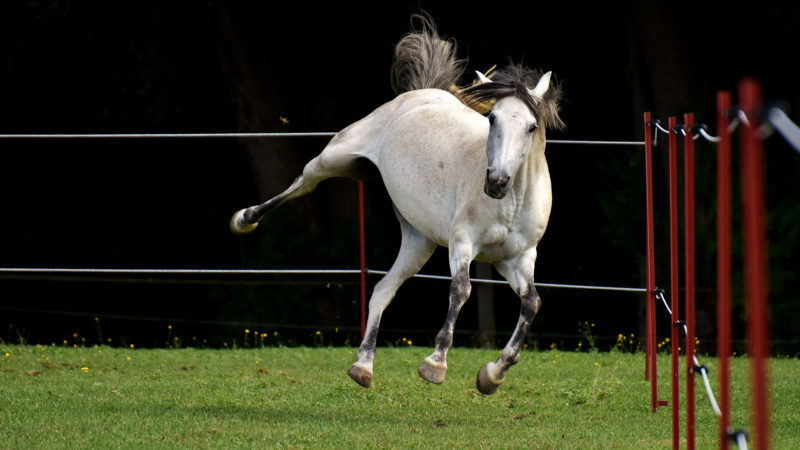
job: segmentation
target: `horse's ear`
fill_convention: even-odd
[[[490,83],[493,81],[490,79],[485,75],[481,72],[476,70],[477,71],[475,71],[477,75],[479,80],[480,80],[480,84],[489,83]]]
[[[550,70],[542,76],[533,90],[529,89],[529,93],[536,98],[543,98],[546,92],[548,91],[552,72]]]

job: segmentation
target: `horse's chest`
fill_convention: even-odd
[[[526,250],[529,244],[529,240],[527,236],[514,227],[510,227],[503,224],[494,224],[486,229],[481,240],[481,248],[480,252],[488,256],[496,258],[500,258],[521,253]]]

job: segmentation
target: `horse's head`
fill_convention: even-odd
[[[488,163],[484,188],[484,192],[491,197],[500,199],[505,196],[513,183],[513,179],[529,155],[538,135],[543,139],[545,127],[563,128],[563,123],[558,117],[558,101],[560,97],[560,87],[550,88],[551,71],[541,75],[536,72],[517,66],[513,66],[500,74],[494,81],[478,73],[481,84],[468,88],[467,94],[472,101],[484,101],[490,98],[497,99],[488,117],[490,127],[487,143],[487,155]]]
[[[506,96],[497,101],[488,116],[490,128],[487,145],[488,166],[484,188],[484,192],[491,197],[499,199],[503,198],[508,191],[512,179],[516,174],[522,164],[527,158],[539,127],[539,121],[530,108],[518,96]],[[551,73],[547,72],[539,81],[534,89],[528,89],[528,93],[536,101],[540,101],[548,89]]]

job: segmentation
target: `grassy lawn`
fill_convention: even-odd
[[[362,389],[347,378],[346,371],[354,359],[353,348],[277,348],[222,350],[180,349],[149,350],[114,348],[82,348],[0,345],[0,421],[3,433],[2,448],[176,446],[199,447],[437,447],[634,448],[670,446],[670,409],[662,408],[655,414],[649,413],[649,385],[643,379],[644,355],[561,351],[525,352],[495,396],[483,396],[473,387],[477,369],[497,356],[497,351],[455,348],[450,352],[448,378],[442,386],[430,385],[419,378],[415,370],[430,348],[379,348],[372,388]],[[771,360],[773,441],[775,448],[800,448],[800,388],[795,380],[800,371],[800,360]],[[737,357],[732,361],[734,426],[747,427],[747,360]],[[716,420],[705,399],[701,380],[697,380],[697,447],[716,448]],[[660,359],[660,399],[669,399],[667,355]],[[711,369],[712,384],[716,385],[714,358],[701,358]]]

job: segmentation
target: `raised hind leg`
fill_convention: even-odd
[[[450,268],[453,279],[450,287],[448,312],[443,326],[435,338],[435,348],[433,353],[424,359],[418,370],[418,374],[424,379],[432,383],[439,384],[444,382],[447,367],[446,358],[453,341],[453,333],[458,314],[470,295],[471,287],[469,276],[469,267],[473,257],[473,251],[471,241],[467,239],[457,240],[450,243]]]
[[[305,195],[313,191],[319,182],[329,178],[338,177],[352,177],[357,170],[358,161],[361,157],[357,151],[360,147],[357,142],[351,142],[346,138],[341,138],[337,136],[331,142],[319,155],[306,164],[302,174],[284,191],[262,204],[253,206],[237,211],[230,220],[230,230],[236,234],[244,234],[253,231],[257,226],[259,222],[269,211],[291,199]]]
[[[398,212],[397,216],[400,222],[402,237],[400,250],[396,260],[387,274],[377,284],[369,302],[369,310],[364,337],[358,351],[357,359],[348,371],[348,375],[361,386],[369,388],[373,374],[373,363],[380,320],[383,312],[392,300],[397,290],[403,282],[418,272],[434,251],[436,245],[407,223],[405,219]]]
[[[534,265],[536,257],[536,249],[531,249],[516,260],[507,262],[497,263],[496,268],[509,282],[511,286],[518,294],[521,300],[521,306],[519,319],[513,334],[496,361],[487,363],[478,373],[476,383],[477,389],[482,393],[488,395],[493,394],[504,381],[506,372],[510,367],[518,362],[524,338],[541,305],[541,300],[534,286],[533,277]]]

